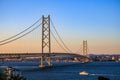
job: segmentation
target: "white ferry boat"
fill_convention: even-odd
[[[85,71],[83,71],[78,74],[82,75],[88,75],[89,73]]]

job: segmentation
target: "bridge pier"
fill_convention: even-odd
[[[39,67],[42,68],[44,67],[43,62],[43,54],[41,57],[41,61]]]
[[[41,56],[41,62],[39,66],[40,69],[47,68],[47,67],[51,67],[52,66],[51,62],[50,57],[43,58],[45,57],[43,56]],[[49,65],[45,65],[45,61],[46,63]]]

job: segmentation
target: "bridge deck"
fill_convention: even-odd
[[[0,53],[0,58],[14,57],[41,57],[42,53],[2,53],[1,55]],[[72,56],[74,55],[78,56],[76,55],[80,56],[82,56],[74,53],[51,53],[51,56],[61,56],[59,55],[63,56],[67,56],[72,55]],[[49,56],[49,53],[44,53],[43,55]]]

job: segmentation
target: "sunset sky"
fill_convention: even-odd
[[[87,40],[89,49],[89,53],[100,54],[120,54],[120,0],[0,0],[0,41],[5,39],[20,32],[25,29],[31,25],[40,18],[42,17],[42,15],[46,16],[50,15],[51,19],[53,22],[58,32],[62,38],[64,42],[69,48],[71,51],[76,52],[80,47],[82,50],[82,44],[83,40]],[[41,52],[41,27],[36,30],[28,35],[14,42],[1,46],[0,47],[0,53],[9,52]],[[65,52],[58,45],[52,37],[52,52]]]

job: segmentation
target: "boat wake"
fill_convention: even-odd
[[[120,75],[108,74],[90,74],[88,75],[95,76],[120,76]]]

